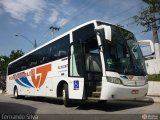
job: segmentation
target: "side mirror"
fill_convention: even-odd
[[[99,26],[95,29],[101,33],[99,34],[104,34],[105,41],[106,40],[111,41],[111,27],[109,27],[111,26],[101,25]],[[103,32],[104,33],[101,32],[102,30]]]
[[[154,57],[150,55],[154,55],[155,54],[154,45],[152,41],[150,40],[141,40],[139,41],[138,42],[140,47],[142,51],[144,57],[146,58],[151,57],[149,56]]]

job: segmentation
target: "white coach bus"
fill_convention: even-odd
[[[146,68],[145,67],[144,58],[137,42],[134,36],[131,32],[127,30],[105,22],[93,20],[83,24],[67,32],[19,58],[12,62],[8,65],[7,88],[7,93],[12,94],[16,97],[27,96],[39,96],[48,97],[59,98],[63,99],[65,107],[71,105],[71,100],[93,100],[102,101],[124,99],[122,100],[133,99],[143,97],[147,94],[148,88]]]

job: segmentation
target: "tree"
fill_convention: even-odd
[[[12,61],[22,56],[23,54],[24,56],[24,52],[21,50],[12,50],[9,56],[10,60],[11,61]]]
[[[23,54],[24,56],[24,52],[21,50],[12,50],[9,56],[0,56],[0,74],[1,74],[5,75],[7,71],[7,67],[10,62],[22,56]]]
[[[154,43],[159,43],[158,37],[158,33],[157,32],[160,28],[160,0],[143,0],[143,2],[147,3],[149,6],[143,9],[142,10],[139,14],[140,15],[137,15],[133,17],[135,21],[138,24],[136,25],[140,25],[144,27],[144,31],[142,32],[146,32],[151,31],[153,32],[153,37]]]
[[[146,3],[150,6],[146,7],[148,8],[142,9],[143,10],[139,13],[140,14],[133,17],[134,19],[138,26],[139,25],[140,25],[144,27],[144,31],[142,32],[145,32],[152,31],[153,35],[153,40],[155,47],[155,52],[156,58],[158,58],[159,60],[160,56],[160,49],[158,37],[158,31],[160,28],[160,0],[144,0],[142,1]]]
[[[7,66],[9,62],[9,57],[5,56],[0,56],[0,76],[2,73],[2,75],[6,74]]]

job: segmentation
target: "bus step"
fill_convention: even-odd
[[[88,100],[99,100],[99,98],[95,97],[88,97]]]
[[[99,92],[101,91],[101,86],[96,86],[96,91]]]
[[[97,92],[96,90],[96,92],[92,92],[92,97],[100,97],[101,92]]]

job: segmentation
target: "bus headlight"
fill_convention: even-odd
[[[122,84],[122,82],[119,78],[111,77],[107,77],[107,81],[109,82],[118,84]]]

